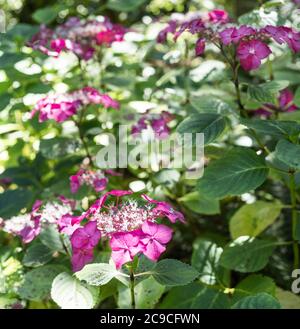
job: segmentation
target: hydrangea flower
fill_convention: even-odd
[[[266,44],[261,41],[257,40],[251,40],[247,41],[242,41],[239,45],[237,49],[237,57],[239,58],[241,66],[243,67],[243,69],[247,71],[259,68],[261,64],[261,60],[267,57],[271,54],[271,50],[270,49]]]
[[[156,138],[161,139],[168,137],[170,130],[168,126],[168,124],[173,118],[173,116],[168,112],[164,111],[160,114],[150,113],[149,110],[146,114],[142,115],[140,119],[138,120],[137,124],[133,125],[131,132],[133,135],[142,133],[142,132],[147,130],[150,129],[154,134]]]
[[[74,91],[70,93],[56,94],[50,94],[43,98],[38,101],[35,107],[31,113],[32,118],[38,111],[39,115],[39,121],[41,122],[52,119],[59,123],[64,121],[68,119],[75,114],[84,106],[91,104],[100,104],[106,108],[111,107],[115,109],[119,109],[119,103],[111,98],[110,96],[101,93],[95,89],[90,87],[85,87],[85,88]]]
[[[100,192],[104,190],[107,186],[108,180],[104,175],[104,173],[100,170],[94,170],[83,168],[81,168],[76,174],[71,176],[70,178],[71,192],[75,194],[78,190],[80,186],[85,185],[93,187],[96,192]]]
[[[32,241],[40,232],[41,227],[40,226],[40,217],[38,216],[34,216],[30,213],[26,214],[24,214],[16,216],[14,216],[9,219],[3,221],[3,228],[2,226],[3,231],[16,236],[20,236],[22,240],[22,242],[27,244],[28,243]]]
[[[43,25],[40,27],[40,31],[34,35],[27,45],[32,48],[40,51],[47,55],[56,57],[63,51],[71,51],[81,59],[88,60],[92,58],[95,52],[96,45],[109,46],[114,42],[118,42],[122,41],[127,30],[122,25],[114,24],[106,17],[103,22],[96,19],[90,20],[81,20],[75,17],[71,17],[63,24],[52,30]]]
[[[89,226],[93,222],[92,233],[87,234],[85,229],[79,229],[75,230],[71,238],[73,253],[72,262],[73,268],[77,270],[82,267],[84,262],[89,262],[91,254],[90,249],[94,247],[99,236],[109,239],[112,252],[112,258],[118,269],[124,264],[132,260],[135,255],[142,253],[151,260],[156,261],[165,250],[167,243],[171,240],[172,234],[172,229],[165,225],[156,223],[159,218],[167,218],[173,223],[177,220],[184,222],[184,218],[182,214],[172,208],[168,203],[154,200],[144,195],[139,200],[130,198],[125,201],[121,198],[131,195],[132,191],[115,190],[106,193],[93,204],[80,218],[89,220]],[[108,203],[107,200],[109,196],[117,198],[114,203]],[[78,249],[83,249],[90,251],[83,255],[79,253]],[[95,234],[97,228],[99,235]],[[84,228],[88,225],[87,223]]]
[[[227,23],[229,20],[229,16],[227,12],[224,10],[217,9],[210,11],[208,14],[209,21],[213,23]]]

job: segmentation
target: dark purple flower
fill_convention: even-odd
[[[239,45],[237,49],[237,56],[240,61],[242,67],[247,71],[259,68],[261,64],[261,60],[267,57],[271,54],[271,50],[270,49],[266,44],[259,40],[250,40],[248,41],[242,41]]]

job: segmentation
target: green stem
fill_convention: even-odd
[[[78,121],[74,120],[74,122],[78,129],[79,135],[80,140],[84,148],[86,155],[87,156],[89,160],[91,165],[94,166],[94,165],[91,154],[90,153],[88,147],[88,145],[85,140],[84,135],[81,129],[80,124]]]
[[[272,64],[271,60],[268,58],[267,62],[269,73],[269,78],[271,81],[274,80],[274,76]]]
[[[292,233],[293,243],[294,263],[294,269],[298,269],[299,267],[299,253],[298,242],[296,239],[297,233],[296,235],[297,223],[297,207],[296,192],[295,173],[291,171],[290,176],[290,191],[292,210]]]
[[[135,279],[133,267],[131,265],[130,270],[130,286],[131,302],[131,308],[134,309],[136,308],[135,297],[135,290],[134,292],[135,284]]]
[[[185,64],[184,73],[184,77],[185,81],[184,82],[185,86],[185,90],[186,96],[185,103],[188,104],[190,99],[190,89],[189,72],[189,68],[188,64],[189,52],[188,42],[189,41],[185,40],[185,47],[184,56]]]

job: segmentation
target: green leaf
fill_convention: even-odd
[[[95,304],[98,298],[99,290],[96,288],[91,287],[83,284],[78,280],[76,278],[65,272],[55,277],[52,284],[51,292],[51,296],[55,303],[59,305],[63,309],[91,309]]]
[[[26,266],[33,267],[37,267],[45,264],[51,260],[52,258],[53,251],[44,245],[40,243],[35,243],[37,244],[32,245],[26,250],[25,255],[23,259],[23,264]]]
[[[227,119],[223,116],[217,114],[207,113],[201,113],[197,114],[194,114],[184,120],[178,125],[177,130],[180,134],[189,133],[204,133],[204,143],[205,145],[213,142],[222,134],[226,127]]]
[[[258,271],[262,269],[266,266],[276,244],[270,241],[253,238],[247,236],[243,236],[235,240],[225,247],[221,256],[220,260],[220,264],[226,268],[234,270],[240,272],[254,272]]]
[[[271,25],[276,26],[278,21],[278,12],[274,10],[270,11],[267,11],[259,9],[255,9],[239,17],[238,21],[240,24],[249,25],[255,27],[264,27],[267,25]]]
[[[234,293],[232,297],[233,304],[242,298],[260,293],[267,293],[270,295],[275,297],[276,290],[276,286],[274,280],[269,277],[268,277],[261,275],[253,274],[248,276],[240,282],[238,284],[234,289]]]
[[[29,205],[32,201],[34,196],[32,192],[29,190],[21,189],[18,189],[14,190],[7,190],[0,194],[0,216],[6,218],[16,215],[24,208],[28,207]]]
[[[276,297],[279,301],[283,309],[300,309],[300,297],[296,295],[290,291],[286,291],[281,289],[277,287],[276,293]]]
[[[150,309],[154,308],[157,303],[164,292],[165,288],[164,286],[158,283],[151,277],[150,277],[138,283],[135,287],[135,296],[136,308],[141,309]],[[131,308],[131,297],[129,288],[123,285],[119,287],[118,302],[118,307],[124,309]]]
[[[39,267],[28,272],[25,275],[23,284],[20,287],[18,292],[21,298],[29,300],[33,300],[37,301],[41,300],[45,298],[49,295],[51,289],[51,285],[53,280],[58,274],[64,270],[64,267],[57,265],[44,265],[46,266]]]
[[[255,237],[264,231],[268,227],[273,223],[280,214],[283,205],[279,202],[271,202],[257,201],[252,204],[247,204],[241,207],[233,216],[230,220],[229,226],[231,235],[234,240],[240,236],[248,236]]]
[[[163,285],[170,286],[185,285],[191,282],[199,276],[199,272],[189,265],[174,259],[165,259],[158,262],[151,272],[155,280],[159,283]]]
[[[109,0],[107,3],[106,7],[112,10],[122,12],[129,12],[133,11],[137,9],[142,5],[145,4],[146,0],[125,0],[127,1],[119,0]]]
[[[254,296],[249,296],[244,298],[240,300],[232,306],[232,309],[280,309],[281,307],[278,301],[272,296],[266,293],[260,293]]]
[[[214,243],[210,241],[202,239],[195,240],[196,241],[192,255],[191,263],[194,268],[200,273],[199,279],[204,283],[210,285],[218,284],[217,283],[222,280],[224,269],[220,267],[219,262],[223,249],[219,247]]]
[[[294,104],[299,107],[300,107],[300,88],[299,86],[296,90],[294,97]]]
[[[161,309],[221,309],[225,309],[229,308],[229,302],[228,295],[226,295],[217,289],[205,286],[205,285],[194,282],[182,287],[178,287],[172,288],[163,300],[160,306]]]
[[[249,99],[253,99],[259,102],[260,103],[271,103],[275,104],[280,90],[281,90],[287,87],[289,83],[288,81],[273,81],[258,85],[249,85],[248,88],[248,97]]]
[[[4,109],[10,104],[11,96],[9,93],[1,93],[0,96],[0,111],[2,111]]]
[[[222,198],[229,195],[239,195],[254,189],[261,185],[267,177],[268,169],[263,158],[258,156],[253,150],[244,148],[235,148],[227,153],[224,157],[213,162],[206,168],[205,168],[203,177],[198,180],[198,187],[199,192],[209,198]]]
[[[45,7],[37,10],[33,13],[32,17],[37,23],[44,24],[48,24],[52,22],[57,16],[61,8],[57,6],[52,6],[54,7]]]
[[[298,170],[300,170],[300,145],[298,145],[291,143],[286,140],[280,140],[276,146],[275,153],[275,157],[287,165],[291,168]]]
[[[81,270],[75,274],[78,279],[86,281],[88,284],[98,286],[104,285],[119,275],[120,275],[120,272],[116,270],[114,265],[109,264],[105,263],[95,263],[93,264],[89,264],[87,265]]]
[[[181,201],[185,207],[197,213],[202,214],[211,215],[220,213],[220,204],[219,200],[215,199],[211,199],[207,198],[204,194],[200,196],[199,192],[195,191],[187,194],[180,198],[179,199],[180,203]]]
[[[241,123],[249,128],[251,128],[260,133],[264,135],[268,135],[275,136],[280,138],[284,137],[295,136],[299,135],[300,131],[300,124],[297,123],[293,121],[280,121],[272,120],[250,119],[243,119],[242,118]]]
[[[9,67],[13,67],[16,63],[26,58],[26,56],[22,54],[18,53],[11,53],[5,52],[0,58],[0,69],[1,69]]]
[[[67,155],[72,154],[74,153],[78,146],[78,144],[76,140],[70,138],[62,137],[55,137],[57,138],[47,139],[42,139],[40,142],[40,151],[45,158],[50,159],[58,159]]]
[[[40,239],[43,244],[51,250],[54,251],[58,251],[64,253],[65,253],[65,249],[60,235],[57,229],[57,228],[52,225],[46,226],[48,227],[43,228],[39,236]]]
[[[220,114],[224,115],[233,113],[234,111],[232,107],[227,103],[220,99],[216,98],[213,96],[193,96],[195,97],[191,97],[191,104],[198,112],[203,113]]]

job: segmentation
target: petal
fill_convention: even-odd
[[[124,250],[120,250],[114,251],[113,249],[111,256],[115,264],[117,269],[119,269],[123,266],[122,265],[132,260],[133,259],[130,254],[129,251],[127,251],[123,249]]]
[[[156,234],[154,236],[155,240],[161,243],[166,244],[172,239],[173,230],[167,226],[162,224],[158,225],[158,230]]]
[[[165,246],[154,240],[148,243],[143,252],[143,254],[151,260],[153,261],[157,261],[161,254],[166,250]]]

